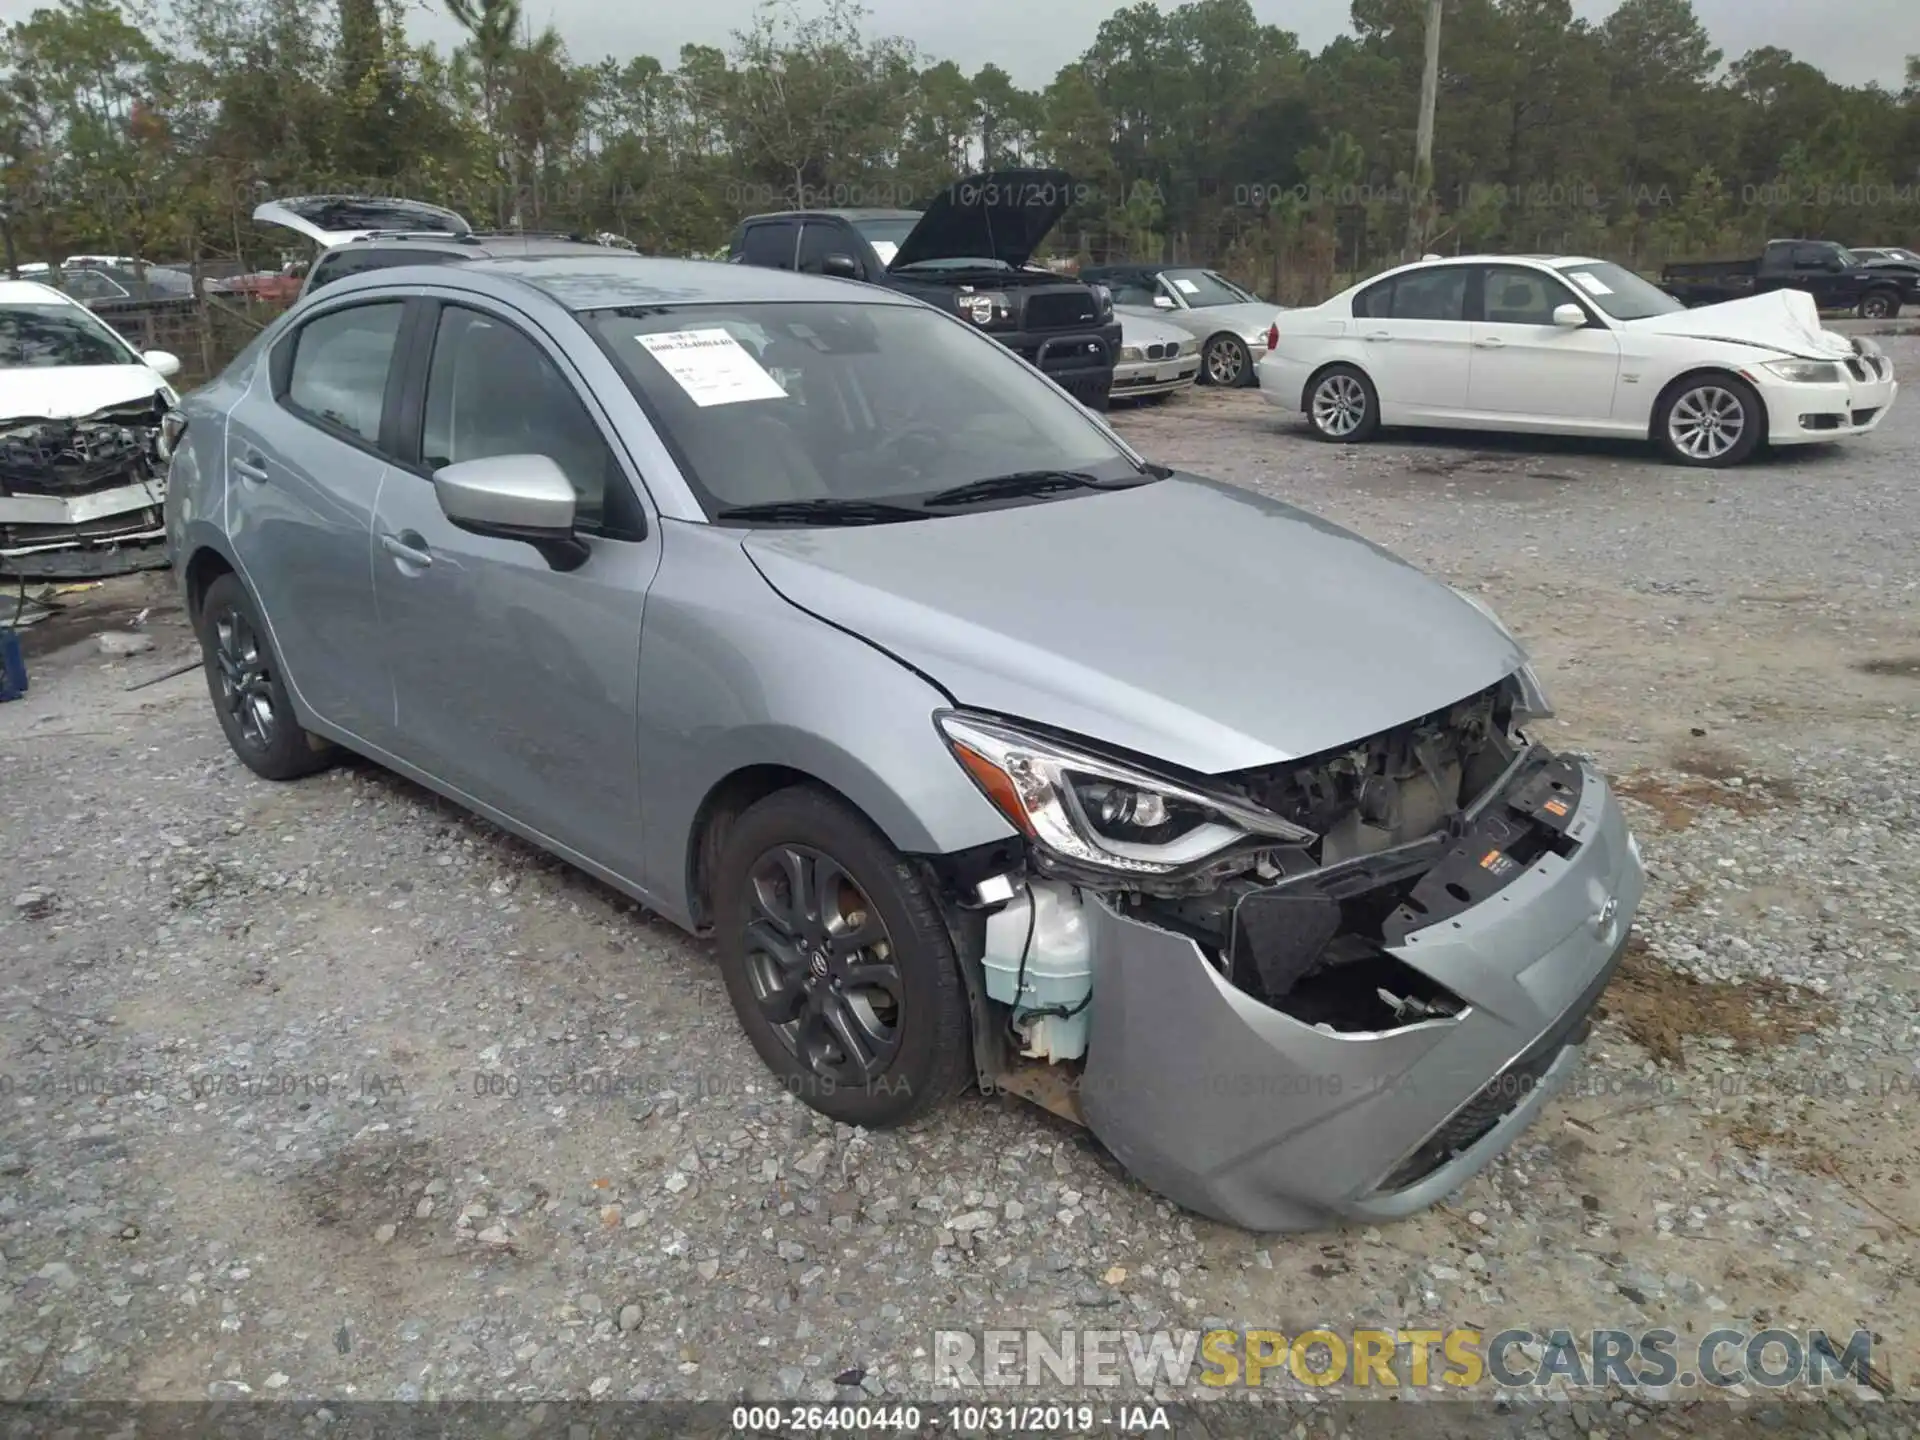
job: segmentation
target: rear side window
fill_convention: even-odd
[[[1352,304],[1356,317],[1383,319],[1464,321],[1468,269],[1464,266],[1412,271],[1381,281],[1358,294]]]
[[[795,252],[798,227],[796,222],[765,222],[747,227],[742,244],[741,261],[746,264],[791,270],[795,268]]]
[[[353,307],[323,315],[304,325],[295,337],[286,398],[296,410],[372,444],[378,441],[387,385],[404,308],[403,302],[392,301]]]

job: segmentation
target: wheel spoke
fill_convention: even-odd
[[[822,1018],[827,1029],[835,1038],[846,1057],[849,1069],[857,1071],[863,1079],[875,1074],[885,1040],[870,1031],[866,1020],[841,995],[828,995],[822,1003]]]
[[[806,958],[797,942],[789,935],[782,932],[775,922],[763,919],[751,922],[747,927],[746,938],[749,953],[763,954],[773,963],[776,972],[784,981],[790,977],[803,977],[807,969]]]
[[[882,991],[897,1003],[902,997],[902,984],[897,967],[887,961],[866,961],[846,966],[842,973],[844,985],[850,989],[869,989]]]

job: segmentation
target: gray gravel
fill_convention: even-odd
[[[1294,499],[1489,597],[1536,651],[1562,713],[1558,737],[1628,778],[1652,876],[1640,963],[1698,977],[1761,1026],[1787,1001],[1818,1010],[1818,1030],[1752,1046],[1701,1030],[1664,1066],[1613,1016],[1599,1026],[1588,1072],[1505,1159],[1442,1208],[1393,1227],[1262,1238],[1185,1215],[1129,1181],[1084,1134],[1018,1102],[968,1097],[911,1132],[868,1134],[830,1125],[774,1088],[738,1031],[706,949],[590,881],[398,779],[356,762],[288,787],[256,781],[228,755],[197,674],[127,690],[192,653],[162,576],[113,583],[77,615],[36,626],[30,695],[0,709],[0,1358],[0,1389],[39,1398],[934,1397],[929,1359],[937,1329],[1382,1326],[1629,1327],[1873,1330],[1903,1396],[1919,1327],[1916,1113],[1920,643],[1915,613],[1920,412],[1909,400],[1866,442],[1710,476],[1664,468],[1634,447],[1410,436],[1353,451],[1316,445],[1249,394],[1201,394],[1115,418],[1153,456]],[[1619,1433],[1680,1415],[1620,1398],[1529,1422],[1537,1433]],[[1905,1435],[1911,1427],[1865,1404],[1816,1433]],[[1269,1383],[1306,1421],[1315,1398]],[[1911,372],[1920,343],[1887,342]]]

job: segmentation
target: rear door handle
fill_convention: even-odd
[[[1393,338],[1390,332],[1371,332],[1365,335],[1365,340],[1371,343],[1376,342],[1384,342],[1389,341]]]
[[[258,483],[265,483],[269,477],[269,473],[261,457],[254,453],[249,453],[233,461],[232,466],[233,471],[245,479]]]
[[[426,567],[432,565],[432,557],[421,537],[408,532],[405,536],[384,533],[380,538],[382,548],[396,559],[415,566]]]
[[[1493,349],[1504,348],[1506,343],[1503,339],[1495,337],[1484,337],[1474,342],[1477,347]]]

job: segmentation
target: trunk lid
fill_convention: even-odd
[[[255,222],[290,229],[326,248],[377,231],[396,231],[456,235],[472,234],[471,224],[454,211],[408,199],[340,195],[286,197],[261,203],[252,214]]]

